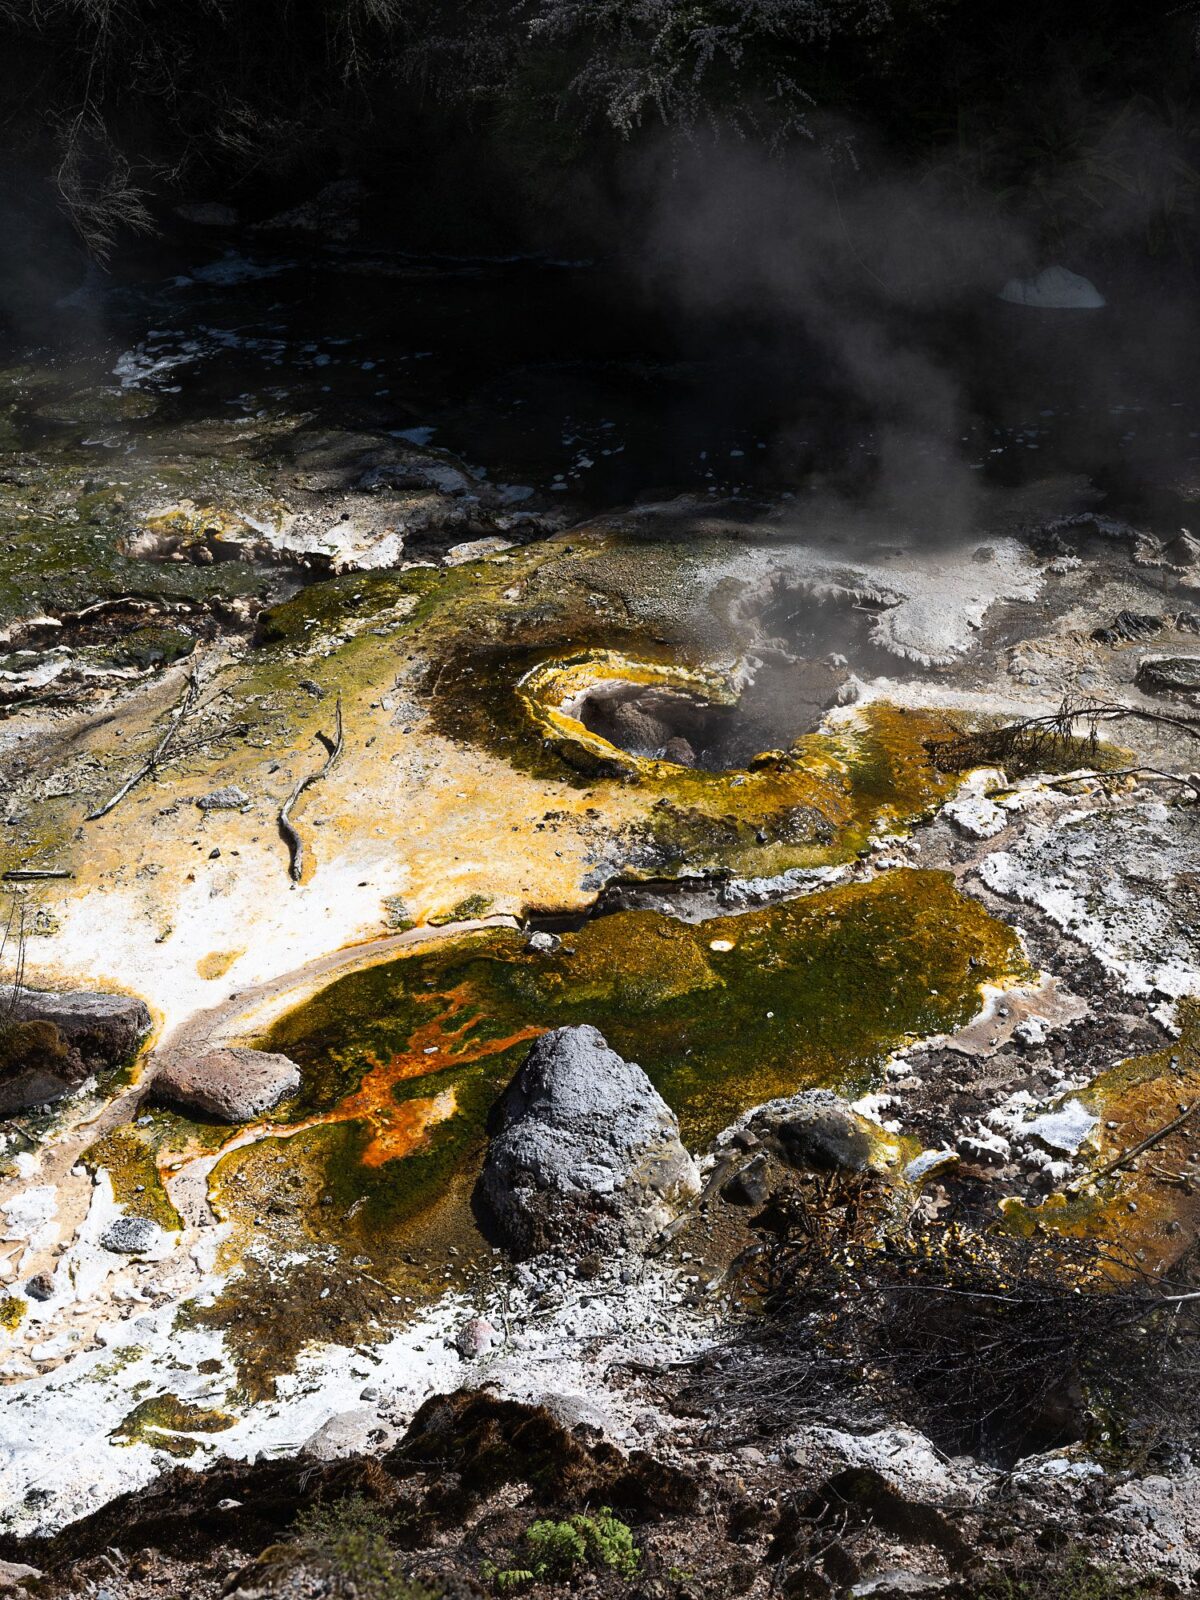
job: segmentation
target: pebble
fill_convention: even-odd
[[[484,1318],[471,1318],[462,1325],[455,1336],[454,1345],[460,1355],[467,1360],[474,1360],[485,1354],[499,1342],[499,1336],[493,1326]]]

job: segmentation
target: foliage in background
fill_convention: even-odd
[[[148,228],[161,198],[295,192],[374,162],[398,171],[464,139],[534,190],[556,169],[606,183],[621,147],[716,136],[778,153],[797,141],[824,146],[831,117],[860,128],[929,169],[932,180],[1032,212],[1049,254],[1080,238],[1137,235],[1151,251],[1187,249],[1196,223],[1198,122],[1192,104],[1194,8],[1178,7],[1152,17],[1132,0],[965,5],[964,0],[522,0],[259,0],[253,7],[222,0],[167,7],[150,0],[0,0],[0,85],[8,176],[48,182],[91,254],[102,257],[127,233]]]

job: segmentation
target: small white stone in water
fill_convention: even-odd
[[[710,942],[709,947],[713,952],[724,953],[734,950],[734,942],[726,939],[715,939]]]

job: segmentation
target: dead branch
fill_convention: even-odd
[[[1200,781],[1194,776],[1186,777],[1149,766],[1135,766],[1121,769],[1079,771],[1048,782],[1046,786],[1051,789],[1065,789],[1074,784],[1089,781],[1106,782],[1124,778],[1148,778],[1173,783],[1188,789],[1200,800]]]
[[[343,743],[343,721],[340,697],[336,704],[335,721],[335,733],[332,739],[323,733],[318,733],[317,737],[326,748],[326,759],[320,768],[299,780],[280,809],[278,816],[279,829],[289,848],[290,857],[289,874],[294,882],[301,881],[304,862],[304,848],[302,839],[291,820],[291,810],[306,789],[325,777],[341,754]]]
[[[1082,721],[1087,727],[1085,746],[1093,753],[1098,745],[1098,727],[1104,723],[1132,719],[1172,729],[1200,739],[1200,717],[1183,717],[1113,702],[1064,700],[1057,711],[1015,721],[999,728],[985,729],[947,739],[930,741],[925,746],[933,765],[940,771],[958,771],[973,766],[989,764],[1003,765],[1017,761],[1029,764],[1059,752],[1075,738],[1075,726]]]
[[[1161,1142],[1185,1123],[1200,1106],[1200,1101],[1196,1101],[1168,1123],[1160,1128],[1104,1166],[1076,1181],[1075,1187],[1085,1183],[1092,1184],[1128,1165],[1143,1153]]]
[[[199,696],[200,683],[196,668],[192,666],[182,695],[173,713],[168,727],[149,758],[105,803],[87,814],[85,821],[97,820],[108,814],[136,787],[147,778],[153,776],[166,756],[181,726],[194,709]]]

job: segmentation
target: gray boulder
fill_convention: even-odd
[[[151,1219],[135,1216],[121,1216],[111,1221],[99,1239],[101,1247],[113,1253],[136,1255],[157,1249],[163,1244],[165,1237],[163,1230]]]
[[[698,1169],[679,1139],[677,1119],[640,1068],[611,1050],[599,1030],[587,1025],[557,1029],[540,1037],[492,1112],[488,1153],[475,1193],[476,1210],[486,1235],[520,1260],[552,1248],[580,1255],[598,1250],[644,1249],[699,1189]]]
[[[225,1123],[243,1123],[263,1114],[299,1090],[302,1080],[300,1069],[285,1055],[238,1047],[217,1048],[200,1056],[168,1058],[154,1072],[151,1092],[152,1098]]]

